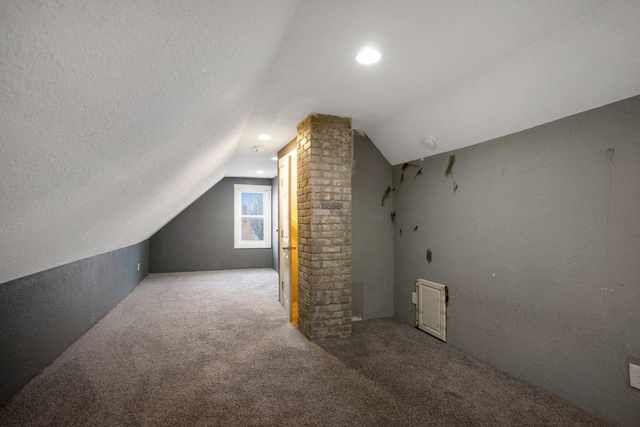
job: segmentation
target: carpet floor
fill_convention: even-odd
[[[153,274],[144,279],[134,291],[0,408],[1,426],[218,426],[300,426],[602,426],[606,424],[548,394],[512,378],[414,328],[393,319],[378,319],[354,322],[352,338],[314,343],[307,341],[287,319],[278,301],[278,278],[270,268],[208,272]]]

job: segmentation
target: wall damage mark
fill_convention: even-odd
[[[423,167],[420,167],[417,172],[415,176],[414,177],[413,181],[415,181],[418,176],[421,175],[422,175]]]
[[[452,169],[455,162],[455,155],[451,155],[449,159],[449,162],[447,168],[445,172],[445,176],[449,176],[452,172]]]
[[[423,169],[418,165],[410,163],[404,163],[402,167],[402,172],[404,172],[407,168],[411,167]]]
[[[429,249],[427,249],[426,255],[426,259],[429,265],[432,261],[432,251]]]
[[[398,185],[398,188],[400,184],[404,182],[404,174],[407,169],[411,167],[414,168],[418,168],[418,170],[413,180],[414,182],[418,175],[422,175],[422,170],[423,168],[419,165],[418,165],[411,163],[404,163],[401,169],[402,171]]]
[[[445,176],[451,176],[454,185],[453,190],[454,194],[457,190],[458,186],[453,175],[453,173],[452,169],[455,162],[455,155],[451,155],[449,158],[449,162],[447,168],[445,172]]]
[[[418,175],[422,175],[423,167],[412,163],[404,163],[401,168],[401,173],[398,182],[393,187],[387,186],[382,197],[381,202],[382,207],[384,207],[387,200],[391,194],[394,193],[394,200],[397,196],[401,185],[404,181],[405,177],[405,171],[409,168],[416,168],[417,170],[416,174],[413,180],[414,182]],[[395,223],[396,217],[396,210],[390,213],[392,223],[396,224]],[[418,227],[416,225],[413,231],[417,231]],[[402,234],[402,228],[398,231]]]
[[[418,230],[419,226],[417,224],[413,229],[414,233],[415,232]]]
[[[385,202],[392,190],[390,186],[388,186],[385,191],[383,196],[382,199],[381,204],[382,202],[382,207],[384,207],[384,204]]]
[[[615,152],[615,148],[609,148],[607,151],[607,156],[609,161],[611,162],[613,161],[613,157]]]

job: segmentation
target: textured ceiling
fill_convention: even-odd
[[[275,176],[276,168],[270,157],[295,136],[296,125],[310,112],[352,116],[354,127],[365,131],[392,164],[471,145],[640,94],[640,2],[580,0],[477,1],[395,0],[156,1],[2,0],[0,10],[0,282],[139,242],[147,238],[224,176],[255,176],[259,168],[265,177]],[[379,64],[364,67],[353,60],[363,45],[375,45],[383,55]],[[436,140],[436,150],[430,151],[419,142],[429,135]],[[256,140],[262,132],[274,136],[270,142]],[[256,153],[251,147],[262,144],[266,150]]]
[[[277,169],[267,161],[276,151],[295,136],[295,127],[308,112],[351,116],[355,128],[365,131],[389,161],[395,164],[482,142],[632,96],[640,92],[640,1],[564,0],[488,1],[364,0],[358,1],[325,0],[302,2],[266,78],[260,97],[241,139],[228,175],[253,176],[258,168],[273,176]],[[379,64],[364,66],[355,61],[356,53],[365,45],[374,45],[383,53]],[[419,142],[430,135],[437,141],[437,150],[429,151]],[[275,135],[270,144],[259,143],[255,136],[264,132]],[[251,147],[257,144],[265,145],[265,152],[252,156]]]
[[[147,238],[223,177],[258,96],[262,80],[275,55],[298,4],[294,1],[175,1],[135,0],[87,2],[83,0],[42,1],[3,0],[0,4],[0,196],[0,282],[136,243]]]

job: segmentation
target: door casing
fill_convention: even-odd
[[[286,312],[289,322],[297,323],[298,315],[298,239],[297,212],[297,150],[294,149],[281,156],[278,160],[279,208],[279,223],[278,227],[279,237],[279,270],[280,300]]]

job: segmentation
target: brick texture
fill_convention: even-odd
[[[311,114],[297,126],[298,191],[298,240],[299,274],[298,283],[299,313],[298,328],[308,339],[315,340],[351,336],[351,283],[352,279],[351,210],[351,190],[353,142],[350,118],[316,114]]]

